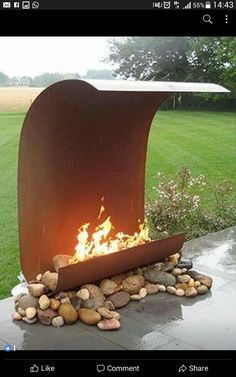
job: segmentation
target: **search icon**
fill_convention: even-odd
[[[212,24],[211,16],[209,14],[205,14],[203,17],[203,21],[207,23],[211,23]]]

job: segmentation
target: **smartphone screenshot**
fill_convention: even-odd
[[[97,376],[141,376],[165,374],[175,376],[214,376],[226,374],[235,366],[236,332],[236,43],[235,29],[236,1],[149,1],[145,0],[95,1],[30,0],[26,1],[0,1],[0,348],[1,364],[8,373],[26,376],[58,376],[64,373]]]

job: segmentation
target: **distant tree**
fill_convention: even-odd
[[[67,73],[62,75],[64,80],[69,79],[80,79],[80,75],[77,73]]]
[[[115,70],[115,74],[124,78],[135,78],[141,80],[173,80],[178,78],[179,81],[186,77],[188,64],[186,53],[189,42],[187,38],[181,37],[132,37],[119,40],[113,39],[110,45],[110,52],[107,59],[118,66]]]
[[[62,80],[63,76],[59,73],[44,73],[35,77],[34,77],[33,81],[33,85],[37,87],[46,87],[58,81]]]
[[[23,76],[19,78],[20,87],[21,86],[32,86],[33,80],[31,77],[25,76]]]
[[[218,49],[217,50],[217,55],[218,59],[222,61],[223,65],[223,68],[221,74],[221,79],[223,84],[231,90],[231,96],[232,96],[236,97],[236,38],[234,37],[223,37],[222,36],[220,45]]]
[[[9,82],[10,80],[8,76],[2,72],[0,72],[0,87],[2,87],[9,86]]]
[[[112,71],[104,69],[102,70],[89,69],[91,70],[88,70],[85,76],[83,76],[83,78],[88,79],[107,79],[111,80],[115,79],[115,78]]]
[[[236,97],[236,41],[235,37],[192,37],[190,40],[188,53],[189,69],[191,73],[191,79],[198,81],[216,83],[225,86],[231,90],[231,95],[227,95],[231,97]],[[207,98],[211,98],[216,100],[220,100],[220,96],[212,94],[201,94],[200,96]]]
[[[67,79],[76,79],[80,78],[80,75],[77,73],[68,73],[64,74],[58,73],[44,73],[42,74],[37,76],[33,79],[32,84],[33,86],[40,87],[46,87],[56,82]]]

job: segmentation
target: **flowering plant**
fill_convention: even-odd
[[[182,232],[186,233],[188,239],[194,238],[212,231],[216,231],[236,223],[236,207],[232,199],[232,188],[226,179],[218,185],[211,185],[203,175],[194,178],[187,167],[182,167],[177,173],[175,179],[170,180],[161,173],[157,173],[157,185],[153,187],[155,194],[155,200],[146,205],[146,214],[152,238],[159,238]]]

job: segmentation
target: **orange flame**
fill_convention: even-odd
[[[132,235],[127,235],[122,232],[118,232],[113,239],[109,238],[109,234],[114,227],[113,227],[110,216],[103,223],[99,225],[95,228],[95,232],[90,236],[88,230],[90,223],[85,223],[79,228],[77,238],[78,242],[75,248],[75,253],[70,259],[70,263],[75,263],[79,262],[84,261],[91,258],[116,252],[129,248],[143,244],[151,240],[148,235],[148,228],[143,224],[139,224],[139,232],[136,232]],[[105,210],[104,206],[101,206],[98,218],[99,220]]]

